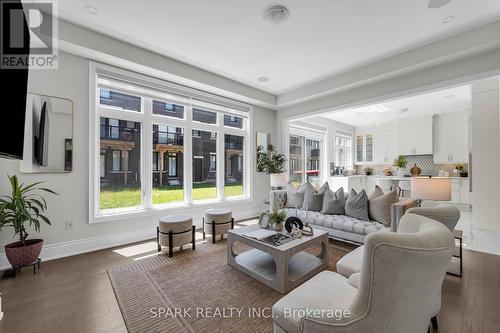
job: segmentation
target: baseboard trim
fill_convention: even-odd
[[[156,228],[149,228],[116,234],[111,234],[100,236],[69,241],[55,244],[44,245],[40,256],[43,261],[48,261],[81,254],[105,249],[128,244],[152,239],[156,237]],[[258,210],[242,213],[234,214],[238,220],[250,219],[260,215],[260,211]],[[11,268],[6,256],[5,253],[0,253],[0,270],[3,270]]]

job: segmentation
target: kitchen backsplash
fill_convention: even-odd
[[[406,156],[407,161],[406,174],[410,174],[410,168],[416,163],[418,167],[420,167],[422,171],[422,175],[432,175],[436,176],[440,170],[446,171],[453,175],[453,170],[456,164],[435,164],[433,160],[433,155],[417,155],[415,156]],[[356,165],[355,170],[356,174],[365,174],[364,169],[365,166],[373,167],[373,175],[383,175],[384,169],[392,165]],[[396,174],[397,167],[393,167],[394,174]],[[467,170],[468,170],[468,164],[464,164]]]

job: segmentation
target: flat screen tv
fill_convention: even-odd
[[[47,102],[44,102],[41,110],[38,134],[35,138],[35,153],[36,161],[37,165],[42,166],[47,166],[47,156],[48,130],[48,126],[49,122],[47,108]]]
[[[0,157],[18,159],[22,159],[23,155],[24,137],[26,107],[28,76],[28,68],[12,69],[4,69],[0,64],[0,75],[3,83],[8,83],[2,85],[2,99],[4,106],[2,109],[2,130],[0,130]],[[29,30],[26,21],[24,17],[24,43],[23,47],[16,49],[16,53],[29,56]],[[9,19],[6,10],[2,14],[2,25]],[[3,38],[2,43],[8,43],[8,38]],[[21,1],[17,1],[20,9],[22,9],[22,5]],[[4,27],[9,25],[3,25]]]

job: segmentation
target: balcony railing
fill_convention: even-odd
[[[134,141],[136,129],[122,126],[104,125],[100,125],[100,139],[112,140],[132,142]]]
[[[183,144],[183,134],[173,133],[163,132],[153,133],[153,143],[156,144],[160,144],[177,145],[182,146]]]

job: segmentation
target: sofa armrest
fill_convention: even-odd
[[[414,199],[405,199],[397,202],[391,205],[391,230],[392,232],[396,232],[398,227],[399,222],[401,218],[406,212],[409,209],[413,207],[417,207],[418,203],[418,201]]]
[[[271,192],[270,190],[269,205],[269,211],[285,208],[287,198],[287,194],[286,190],[272,190]]]

